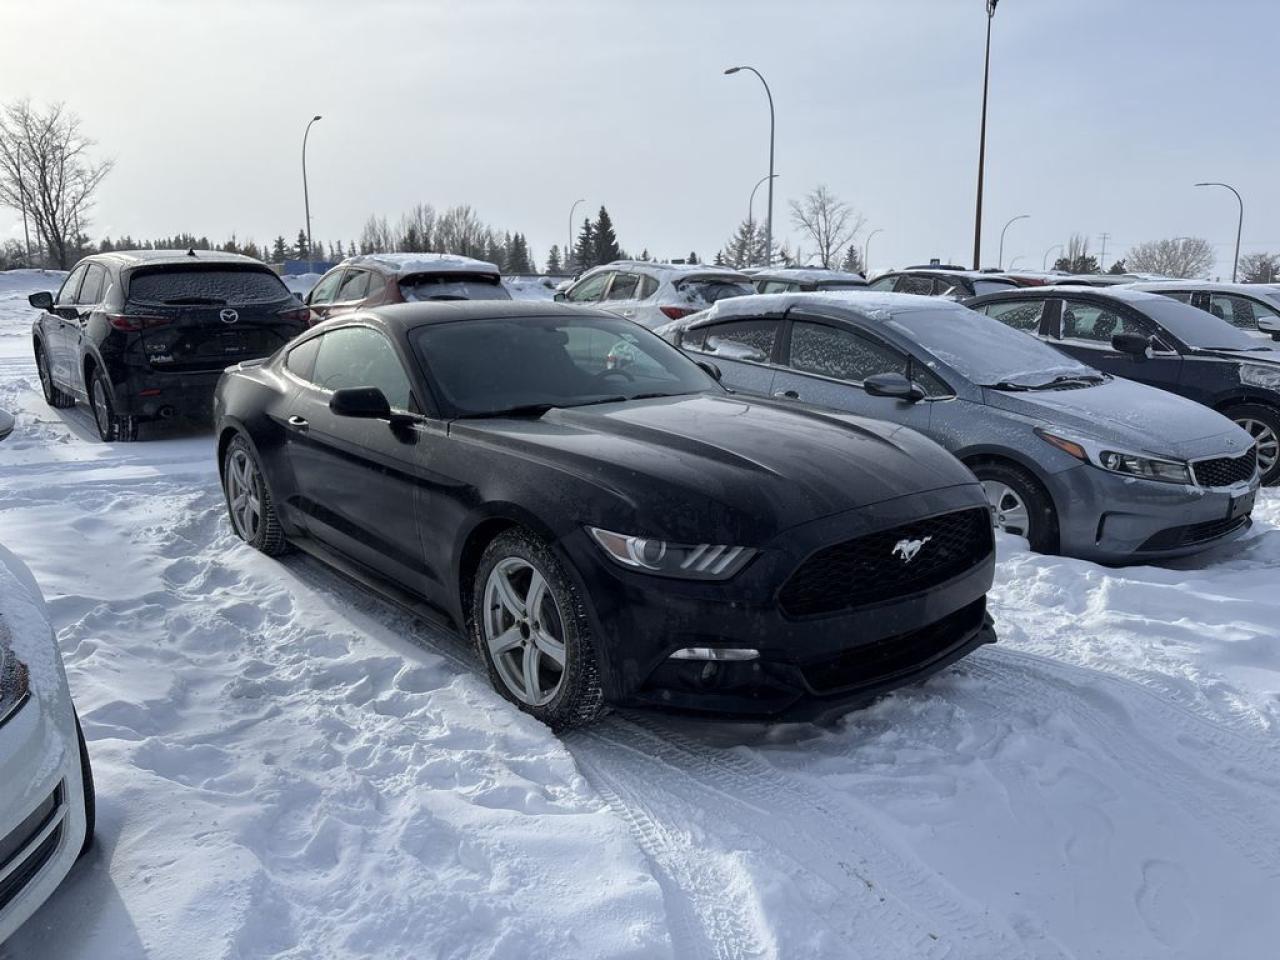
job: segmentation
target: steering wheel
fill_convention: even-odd
[[[630,382],[634,381],[634,376],[623,369],[611,368],[606,368],[595,375],[596,379],[604,379],[610,376],[619,376]]]

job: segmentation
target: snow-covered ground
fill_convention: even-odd
[[[298,555],[270,561],[237,542],[227,525],[207,434],[176,423],[145,429],[140,444],[100,445],[84,410],[54,411],[41,401],[30,351],[28,291],[56,287],[57,277],[0,273],[0,405],[18,413],[16,433],[0,446],[0,540],[30,565],[48,597],[99,780],[99,846],[0,954],[4,960],[425,957],[594,958],[1236,958],[1273,956],[1280,937],[1280,538],[1280,495],[1264,493],[1248,540],[1171,568],[1111,569],[1028,553],[1017,540],[1004,540],[993,607],[1002,640],[941,675],[828,726],[743,727],[644,715],[613,716],[597,728],[558,739],[493,693],[463,642],[410,619]]]

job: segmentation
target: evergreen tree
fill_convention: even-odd
[[[862,252],[856,242],[851,242],[848,247],[844,258],[841,264],[841,269],[848,272],[863,274],[864,270],[864,265],[862,261]]]
[[[305,229],[300,229],[297,238],[294,250],[294,255],[297,260],[310,260],[310,255],[309,246]]]
[[[281,234],[274,240],[271,254],[273,262],[281,263],[288,258],[288,250],[285,239]]]
[[[713,259],[713,264],[718,267],[722,267],[726,266],[723,251],[718,251]]]
[[[545,272],[548,274],[559,274],[563,269],[560,258],[560,250],[558,245],[553,244],[548,255]]]
[[[1127,271],[1125,258],[1117,259],[1107,270],[1106,273],[1113,275],[1124,275]]]
[[[642,251],[640,255],[639,259],[644,262],[650,262],[652,259],[652,257],[646,246]]]
[[[688,256],[686,262],[690,264],[700,264],[701,262],[696,251],[691,251]]]
[[[595,265],[595,230],[590,218],[585,218],[575,246],[571,267],[571,272],[581,272]]]
[[[606,264],[622,258],[622,253],[609,215],[606,208],[602,205],[598,213],[595,229],[592,265]]]

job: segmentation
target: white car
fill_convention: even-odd
[[[644,261],[616,261],[587,271],[568,288],[554,296],[557,301],[597,306],[651,328],[705,309],[721,299],[754,294],[755,290],[747,276],[733,270],[706,265],[666,264]]]
[[[1273,285],[1259,284],[1222,283],[1190,280],[1168,280],[1132,284],[1133,289],[1156,293],[1187,303],[1227,321],[1245,332],[1258,337],[1280,340],[1280,288]]]
[[[53,892],[92,842],[95,814],[95,796],[88,756],[68,688],[63,664],[39,589],[27,568],[12,554],[0,546],[0,944],[8,938]]]

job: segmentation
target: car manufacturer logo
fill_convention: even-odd
[[[238,322],[239,316],[238,312],[233,309],[225,309],[220,312],[219,316],[221,321],[226,324],[233,324]]]
[[[914,560],[921,550],[933,537],[929,536],[921,539],[904,539],[896,542],[890,554],[899,558],[904,563],[909,563]]]

